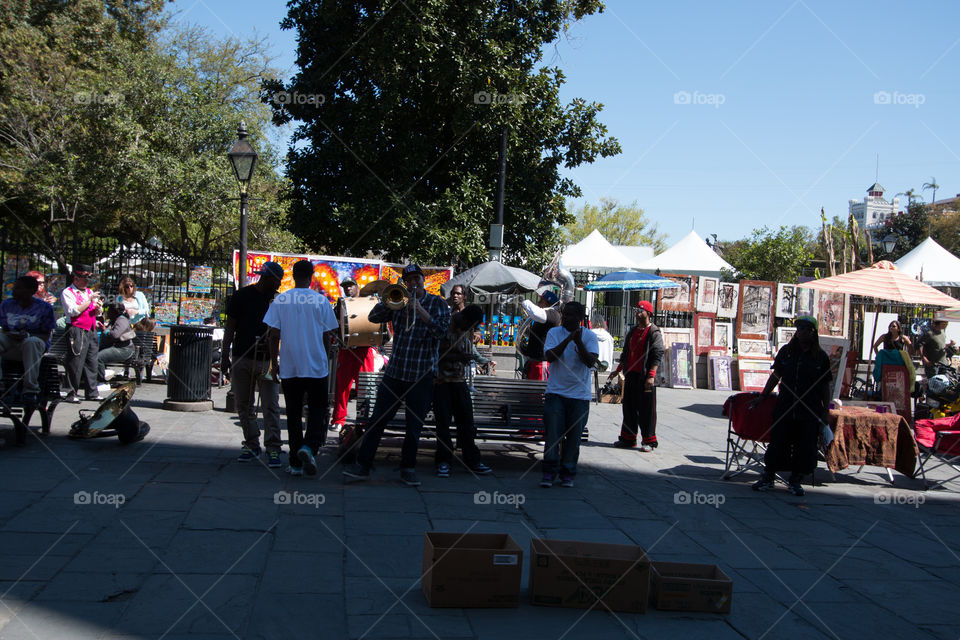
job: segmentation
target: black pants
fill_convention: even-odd
[[[775,413],[770,442],[765,455],[765,464],[766,474],[771,477],[780,471],[788,471],[795,476],[802,476],[813,472],[817,465],[817,450],[819,422],[803,408],[798,411],[779,415]]]
[[[643,373],[633,372],[628,372],[625,376],[622,400],[622,410],[623,418],[620,436],[621,441],[636,442],[638,437],[638,431],[642,439],[642,443],[657,447],[656,431],[657,415],[656,386],[647,389],[645,385],[646,378]]]
[[[435,456],[435,464],[452,462],[455,448],[452,441],[450,426],[452,416],[455,421],[457,434],[457,445],[462,451],[464,463],[471,468],[480,462],[480,453],[475,441],[475,429],[472,402],[466,382],[447,382],[434,385],[433,396],[433,408],[436,425],[437,444]]]
[[[80,392],[82,382],[87,395],[97,395],[98,350],[99,351],[97,336],[94,331],[87,331],[71,325],[66,329],[67,350],[65,362],[66,378],[66,390],[68,394]]]
[[[281,384],[286,406],[287,429],[290,452],[289,460],[291,468],[297,468],[302,465],[296,452],[306,443],[315,455],[325,443],[326,433],[326,418],[328,403],[327,378],[290,378],[282,379]],[[304,438],[302,422],[305,395],[309,409],[307,419],[306,439]]]
[[[415,382],[405,381],[385,375],[378,389],[373,413],[370,417],[363,435],[357,458],[358,463],[367,468],[371,467],[386,426],[396,414],[403,402],[405,406],[405,435],[402,447],[400,468],[405,469],[415,468],[420,435],[424,420],[430,408],[434,384],[432,375],[426,374]]]

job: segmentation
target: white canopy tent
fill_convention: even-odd
[[[894,263],[899,271],[922,281],[930,286],[939,287],[960,287],[960,259],[955,256],[929,237]]]
[[[658,270],[665,273],[672,273],[703,276],[719,277],[721,269],[735,270],[732,266],[715,253],[695,231],[691,230],[688,234],[664,252],[639,264],[639,269],[646,272],[654,272]]]
[[[568,246],[561,256],[561,262],[565,268],[571,271],[586,271],[606,273],[610,272],[637,268],[637,263],[624,255],[608,241],[604,237],[598,230],[594,229],[587,237],[575,244]]]

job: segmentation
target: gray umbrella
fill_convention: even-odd
[[[521,291],[533,291],[537,289],[541,280],[539,276],[523,269],[504,265],[496,261],[490,261],[476,266],[458,274],[441,286],[444,297],[448,296],[453,286],[458,285],[488,292],[515,293]]]

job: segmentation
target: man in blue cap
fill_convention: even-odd
[[[282,468],[281,453],[282,438],[280,429],[279,386],[276,376],[268,377],[270,362],[269,344],[267,340],[268,326],[262,321],[280,286],[284,273],[283,268],[277,262],[265,262],[258,273],[260,277],[257,282],[240,289],[230,298],[227,308],[227,319],[222,346],[221,371],[230,378],[244,440],[238,461],[247,462],[260,459],[260,430],[256,415],[255,392],[259,390],[265,430],[264,443],[270,468]]]

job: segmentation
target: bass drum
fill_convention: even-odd
[[[374,323],[368,320],[369,313],[379,301],[376,297],[369,296],[356,298],[341,298],[338,303],[341,341],[347,348],[363,346],[369,346],[380,347],[390,340],[390,335],[386,323]]]

